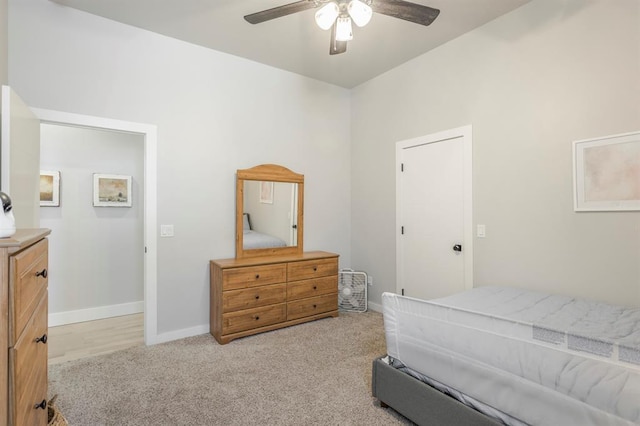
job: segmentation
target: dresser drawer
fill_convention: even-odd
[[[287,274],[286,263],[278,264],[228,269],[223,270],[223,290],[227,290],[238,289],[256,286],[286,282],[286,272]]]
[[[246,310],[223,314],[222,334],[229,334],[253,329],[282,322],[286,320],[286,303],[279,304]]]
[[[294,283],[288,283],[287,288],[287,300],[293,300],[312,297],[334,293],[337,293],[337,276],[330,276],[321,278],[292,282]]]
[[[302,299],[287,303],[287,320],[293,320],[339,309],[338,308],[338,297],[336,293],[322,296]]]
[[[287,289],[286,283],[255,287],[251,287],[246,289],[226,291],[222,294],[223,306],[223,312],[231,312],[246,309],[256,308],[257,307],[282,303],[286,301]]]
[[[11,258],[10,275],[10,316],[11,320],[10,339],[10,347],[16,342],[31,317],[47,287],[48,249],[48,240],[44,239]]]
[[[287,266],[287,276],[289,282],[299,280],[308,279],[333,275],[337,275],[338,271],[338,258],[324,258],[326,259],[309,260],[297,262],[290,262]]]
[[[9,410],[13,420],[9,424],[20,425],[46,425],[48,419],[47,408],[34,408],[47,398],[47,346],[46,341],[39,341],[35,340],[46,336],[48,331],[47,326],[47,297],[45,292],[33,315],[28,322],[24,332],[13,348],[9,350],[10,375],[9,382],[10,397]]]

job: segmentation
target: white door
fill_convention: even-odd
[[[471,134],[470,127],[463,128],[398,143],[397,150],[398,171],[397,184],[397,206],[398,234],[397,257],[398,293],[422,299],[430,299],[447,296],[471,287],[472,272],[471,241],[471,157]]]
[[[40,164],[40,121],[24,102],[7,86],[2,86],[1,128],[0,185],[1,190],[10,196],[17,228],[39,228],[39,186]]]

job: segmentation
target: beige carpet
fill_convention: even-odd
[[[54,365],[49,367],[49,394],[58,394],[57,404],[71,425],[87,426],[102,425],[394,425],[411,423],[392,410],[381,408],[371,396],[371,361],[385,352],[384,334],[381,314],[373,312],[363,313],[344,313],[338,318],[325,319],[237,340],[221,346],[209,334],[149,347],[137,347],[106,355]]]

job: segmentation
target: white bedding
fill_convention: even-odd
[[[245,250],[248,249],[271,248],[276,247],[286,247],[287,245],[285,241],[279,238],[266,234],[261,233],[251,230],[243,230],[243,247]]]
[[[388,354],[409,368],[506,414],[502,420],[509,424],[518,424],[509,417],[534,425],[640,425],[640,309],[619,307],[560,296],[554,296],[512,288],[482,287],[449,297],[430,301],[419,300],[388,293],[383,294],[383,308]]]

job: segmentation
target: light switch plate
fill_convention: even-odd
[[[172,225],[161,225],[160,228],[160,236],[163,237],[173,237],[174,235],[174,226]]]
[[[477,227],[477,237],[482,238],[484,238],[486,235],[486,226],[483,224],[478,224]]]

